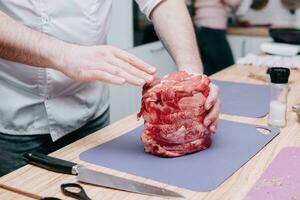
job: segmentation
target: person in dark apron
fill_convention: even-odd
[[[234,64],[234,60],[232,52],[229,44],[227,40],[225,31],[227,24],[227,7],[230,6],[234,7],[239,4],[240,0],[194,0],[192,5],[194,10],[194,18],[193,16],[196,32],[197,40],[200,51],[201,56],[204,67],[204,74],[210,75],[219,71],[225,68]]]

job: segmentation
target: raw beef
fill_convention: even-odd
[[[173,157],[180,156],[202,150],[208,148],[211,143],[211,137],[212,133],[202,124],[207,112],[204,108],[204,104],[209,93],[209,87],[210,81],[206,75],[191,75],[183,71],[178,71],[165,76],[162,78],[156,78],[151,82],[144,85],[142,95],[142,105],[138,117],[143,117],[145,121],[144,127],[144,131],[141,137],[146,152],[165,157]]]

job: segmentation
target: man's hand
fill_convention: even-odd
[[[215,85],[212,82],[210,85],[210,93],[205,103],[205,109],[210,111],[209,112],[208,114],[205,118],[204,121],[204,125],[209,128],[210,131],[215,132],[219,119],[220,101],[218,97],[219,93],[219,88]]]
[[[90,47],[74,45],[68,45],[64,50],[63,61],[63,65],[58,67],[57,69],[62,72],[66,75],[73,79],[83,81],[100,81],[108,83],[117,84],[122,84],[127,83],[140,86],[153,79],[153,74],[155,73],[156,69],[153,67],[134,56],[120,49],[110,46],[105,45],[99,46],[94,46]]]
[[[210,92],[208,97],[207,98],[204,106],[207,111],[209,111],[207,115],[204,120],[204,124],[210,131],[215,132],[216,129],[218,124],[219,118],[220,103],[221,104],[219,97],[219,87],[212,83],[210,83]],[[200,70],[190,70],[190,68],[187,68],[186,72],[193,74],[200,74],[202,73],[198,71]]]
[[[83,81],[101,81],[109,83],[118,84],[128,83],[136,85],[142,85],[147,81],[152,80],[155,69],[134,56],[122,50],[109,46],[95,46],[89,47],[70,44],[54,38],[45,34],[35,31],[17,22],[7,15],[0,11],[0,57],[9,60],[37,67],[53,68],[62,72],[66,75],[73,79]]]

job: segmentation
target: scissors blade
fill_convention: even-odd
[[[83,166],[78,166],[77,170],[76,170],[78,174],[77,179],[81,182],[83,182],[95,185],[102,186],[115,189],[126,191],[143,194],[158,196],[173,197],[178,197],[176,198],[183,197],[183,196],[176,192],[159,187],[150,185],[148,184],[139,182],[124,178],[115,176],[88,169]]]

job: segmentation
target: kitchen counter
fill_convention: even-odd
[[[5,200],[9,199],[12,200],[18,199],[27,200],[32,200],[32,198],[22,196],[22,195],[8,191],[4,189],[0,188],[0,199]]]
[[[108,173],[127,177],[136,180],[164,187],[179,192],[188,199],[243,199],[247,193],[280,150],[287,146],[300,146],[300,125],[297,121],[296,114],[291,111],[291,106],[300,102],[300,82],[295,82],[297,76],[300,77],[300,70],[296,71],[293,70],[290,78],[292,82],[288,100],[288,122],[286,127],[281,130],[281,133],[240,169],[236,172],[215,190],[205,193],[199,193],[161,183],[140,177],[136,177],[132,175],[106,168],[83,162],[78,157],[81,152],[119,136],[142,123],[142,121],[137,121],[135,115],[130,116],[119,121],[99,131],[70,145],[51,154],[53,156],[82,164],[90,168]],[[28,165],[0,178],[0,183],[27,191],[28,192],[44,196],[55,196],[64,199],[68,199],[60,192],[60,185],[63,183],[76,181],[76,176],[64,175],[52,172],[32,166]],[[142,200],[163,199],[158,197],[151,197],[144,195],[134,194],[126,192],[84,184],[81,184],[92,199],[119,199]],[[248,75],[254,70],[249,66],[243,66],[235,65],[211,76],[215,79],[264,84],[265,79],[257,78]],[[266,124],[266,118],[259,118],[257,119],[225,115],[221,115],[221,119],[227,119],[247,123]],[[13,193],[0,191],[0,199],[12,199],[17,196]],[[262,70],[260,76],[266,76]]]
[[[268,37],[269,37],[268,27],[229,27],[226,29],[226,33],[229,35],[233,35],[250,36]]]

